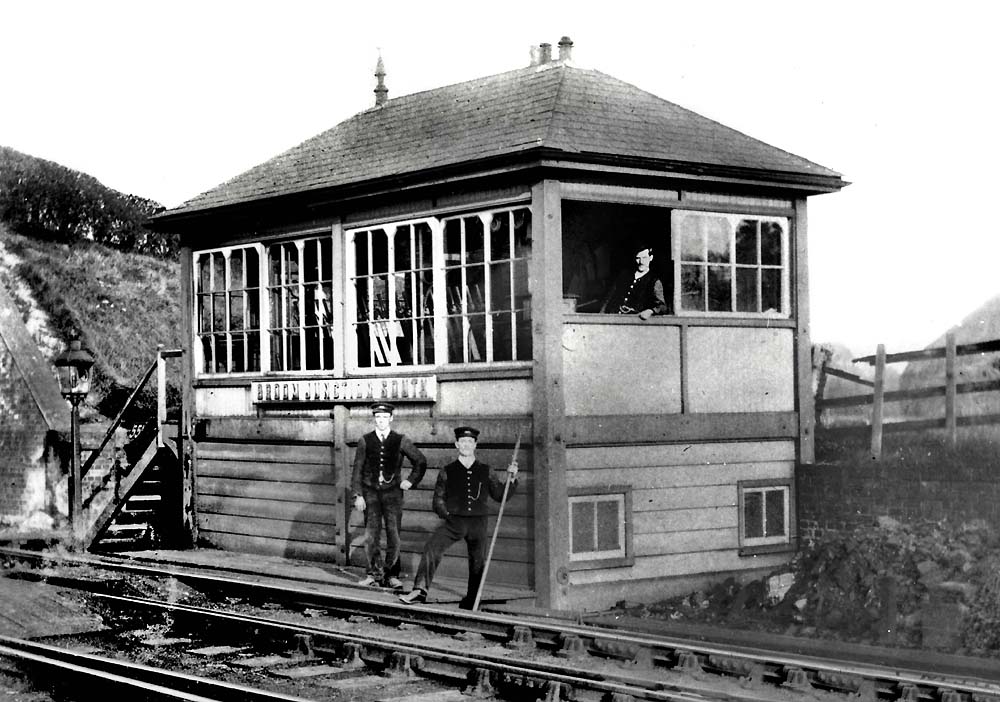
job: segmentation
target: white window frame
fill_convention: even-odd
[[[671,213],[670,235],[672,246],[674,275],[673,306],[675,316],[704,316],[738,318],[756,318],[787,319],[791,317],[791,305],[790,236],[791,220],[787,217],[747,213],[736,213],[707,210],[673,209]],[[780,265],[781,287],[781,309],[777,311],[741,311],[689,310],[682,308],[682,270],[684,266],[699,266],[706,270],[711,266],[724,266],[730,270],[730,299],[735,308],[738,304],[737,269],[757,269],[757,302],[762,301],[761,290],[762,280],[761,271],[780,268],[773,264],[762,264],[760,257],[760,238],[758,230],[757,243],[757,262],[753,264],[736,263],[736,235],[738,221],[746,219],[775,223],[781,225],[781,261]],[[702,261],[682,261],[683,249],[682,233],[679,228],[681,218],[687,215],[721,217],[729,220],[730,230],[728,243],[731,259],[728,263],[710,263],[705,255]],[[708,280],[707,274],[704,279],[706,306],[708,298],[707,288]]]
[[[623,486],[613,486],[602,490],[576,489],[570,492],[567,516],[568,522],[568,553],[570,562],[576,564],[600,561],[614,561],[621,565],[632,556],[630,545],[630,488]],[[599,551],[574,552],[573,535],[573,505],[595,503],[593,531],[596,540],[598,525],[596,504],[601,502],[616,502],[618,506],[618,540],[621,545],[618,549]]]
[[[266,252],[263,242],[250,243],[195,251],[192,255],[192,272],[194,312],[192,321],[194,350],[197,361],[197,376],[207,377],[257,375],[266,371],[269,361],[269,344],[267,340],[267,329],[269,325],[269,313],[263,293],[266,289]],[[232,286],[230,260],[233,252],[251,248],[257,252],[258,262],[258,285],[257,289],[259,326],[257,330],[261,369],[248,371],[232,372],[232,338],[233,330],[229,328],[231,295]],[[226,296],[226,310],[227,328],[225,334],[228,353],[225,371],[205,371],[206,349],[203,342],[199,324],[200,318],[200,302],[199,298],[202,293],[198,287],[200,283],[199,268],[200,258],[211,257],[220,252],[225,260],[225,282],[221,291],[215,289],[215,266],[209,265],[210,297],[223,291]],[[248,295],[244,287],[242,292],[243,300],[244,319],[246,318]],[[244,266],[244,285],[246,281],[246,270]],[[213,331],[212,336],[218,333]]]
[[[748,547],[784,544],[790,544],[792,540],[792,492],[790,483],[786,481],[764,480],[766,481],[741,481],[738,485],[739,533],[741,547]],[[766,534],[767,514],[767,504],[766,493],[779,492],[783,493],[782,507],[783,513],[784,533],[779,535],[770,535]],[[763,536],[757,537],[748,537],[745,508],[745,499],[748,494],[760,494],[762,499],[761,522],[759,526]]]

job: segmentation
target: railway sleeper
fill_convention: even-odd
[[[737,657],[713,654],[708,656],[708,664],[710,668],[725,675],[733,676],[750,685],[759,685],[764,681],[765,669],[761,662]]]
[[[818,670],[815,674],[817,682],[825,689],[832,691],[846,693],[851,695],[860,702],[876,702],[878,696],[875,681],[862,675],[858,675],[833,671]]]

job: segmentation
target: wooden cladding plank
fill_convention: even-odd
[[[336,530],[333,524],[320,524],[302,521],[291,521],[241,516],[235,516],[205,513],[199,513],[198,518],[200,532],[218,532],[258,537],[333,544],[335,540]]]
[[[198,419],[204,437],[208,440],[224,440],[251,441],[277,444],[310,442],[333,443],[333,419],[328,417],[236,417],[207,417]]]
[[[230,551],[244,553],[276,556],[286,558],[328,562],[336,562],[339,556],[339,546],[332,542],[326,543],[307,542],[282,539],[207,531],[200,533],[201,541],[211,546]]]
[[[282,444],[260,444],[245,442],[235,442],[231,443],[202,441],[196,443],[196,453],[199,460],[204,458],[222,460],[253,462],[297,463],[333,465],[333,445]]]
[[[710,486],[688,487],[665,489],[635,489],[632,493],[633,512],[652,511],[659,511],[683,508],[701,508],[725,506],[735,506],[737,499],[737,489],[735,484],[726,486]]]
[[[652,466],[704,466],[714,464],[741,463],[757,463],[773,461],[795,461],[795,446],[793,441],[775,441],[737,442],[733,441],[696,444],[670,444],[629,446],[627,450],[620,446],[598,446],[570,449],[567,453],[572,470],[639,467]]]
[[[724,572],[735,572],[743,570],[771,569],[787,563],[792,553],[762,554],[751,557],[740,557],[736,548],[690,553],[681,553],[637,558],[635,564],[626,568],[595,569],[575,571],[571,573],[571,585],[583,585],[595,583],[616,583],[624,580],[633,581],[642,579]]]
[[[429,482],[426,489],[409,490],[404,499],[404,512],[412,510],[432,511],[433,493],[433,482]],[[509,495],[505,508],[505,519],[508,515],[531,516],[529,495],[519,485],[517,490]],[[491,499],[489,503],[491,514],[496,514],[499,509],[499,502]]]
[[[432,445],[439,444],[443,447],[450,447],[454,458],[454,427],[473,425],[481,430],[480,449],[501,446],[513,446],[520,430],[522,450],[526,450],[531,446],[531,417],[491,416],[453,416],[443,415],[432,418],[397,415],[393,421],[393,429],[405,434],[418,445]],[[352,437],[352,441],[372,430],[371,416],[352,414],[347,420],[347,436]]]
[[[798,421],[796,412],[705,413],[640,415],[566,416],[566,442],[568,447],[585,446],[651,444],[677,442],[699,442],[741,440],[794,439],[798,437]]]
[[[402,521],[404,532],[412,532],[427,538],[442,522],[439,516],[430,512],[404,510]],[[516,515],[508,514],[505,509],[505,513],[501,522],[499,537],[516,538],[527,540],[533,539],[534,533],[534,520]],[[488,520],[488,533],[492,535],[495,525],[495,515]]]
[[[633,534],[633,546],[636,557],[653,556],[686,553],[709,552],[724,549],[737,549],[739,545],[738,527],[645,534]]]
[[[738,527],[738,511],[735,505],[684,509],[638,512],[633,513],[633,535],[665,533],[689,530],[728,528]]]
[[[794,472],[794,463],[790,461],[783,462],[720,464],[689,466],[669,466],[634,468],[610,468],[589,470],[569,471],[566,484],[572,488],[625,484],[637,488],[666,488],[717,485],[731,485],[740,480],[791,478]]]
[[[336,504],[338,490],[332,486],[303,483],[284,483],[222,478],[199,478],[197,482],[198,500],[202,499],[204,495],[214,495],[320,504]]]
[[[253,499],[227,496],[205,495],[199,499],[199,514],[213,513],[222,515],[241,516],[294,521],[296,520],[333,525],[336,525],[339,509],[337,505],[312,504],[263,499]]]
[[[336,477],[332,466],[328,464],[284,463],[261,463],[203,458],[198,461],[197,475],[203,477],[238,478],[282,482],[293,482],[335,485]]]

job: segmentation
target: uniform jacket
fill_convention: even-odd
[[[375,431],[365,434],[358,443],[354,461],[351,486],[355,496],[362,494],[363,487],[374,490],[394,488],[399,488],[404,456],[410,460],[412,468],[407,478],[415,487],[423,477],[427,464],[425,457],[405,435],[390,430],[384,443],[380,442]]]
[[[647,309],[651,309],[654,315],[666,314],[668,309],[661,280],[651,270],[641,277],[635,280],[633,272],[623,274],[617,279],[608,297],[602,306],[601,311],[614,314],[618,313],[635,314]]]
[[[493,472],[489,466],[477,460],[467,469],[458,459],[441,468],[435,486],[432,507],[441,518],[446,519],[450,516],[488,516],[488,497],[500,502],[504,491],[504,484]],[[516,486],[516,479],[511,481],[510,494]]]

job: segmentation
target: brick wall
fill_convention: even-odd
[[[47,492],[51,483],[48,468],[55,467],[58,471],[58,460],[46,450],[48,426],[9,348],[0,337],[0,521],[10,521],[47,508]]]
[[[889,516],[902,522],[932,520],[960,523],[982,518],[995,525],[1000,525],[1000,466],[985,462],[959,471],[909,465],[905,463],[873,464],[867,465],[818,464],[810,466],[800,466],[797,472],[797,502],[800,538],[807,539],[831,532],[843,532],[858,526],[873,524],[878,516]]]

